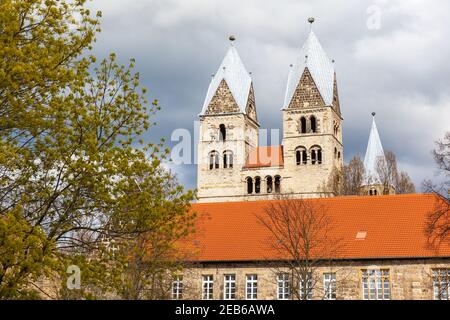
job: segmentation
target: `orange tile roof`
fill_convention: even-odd
[[[345,197],[319,199],[307,201],[318,201],[327,208],[327,212],[333,223],[332,233],[340,240],[339,250],[335,258],[342,259],[362,259],[424,257],[450,257],[450,243],[444,243],[438,248],[430,246],[425,230],[428,215],[435,207],[438,197],[433,195],[420,194],[408,195]],[[252,261],[279,260],[278,253],[273,250],[269,240],[271,236],[267,228],[263,226],[258,219],[258,215],[264,214],[264,210],[270,201],[253,201],[249,202],[197,203],[192,205],[192,209],[198,213],[196,233],[189,241],[196,249],[194,261]]]
[[[282,166],[284,165],[283,152],[283,145],[277,145],[275,146],[269,146],[257,147],[252,150],[249,155],[244,168],[252,168],[267,167]]]

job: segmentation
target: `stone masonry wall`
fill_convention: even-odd
[[[206,111],[206,114],[213,114],[232,113],[239,112],[240,110],[225,80],[222,80]]]
[[[362,275],[362,269],[388,269],[390,274],[390,288],[392,300],[417,299],[429,300],[433,299],[432,270],[436,268],[450,268],[450,259],[431,259],[388,260],[368,261],[354,261],[342,262],[331,267],[321,267],[315,270],[314,278],[318,280],[313,290],[313,299],[323,299],[324,294],[323,273],[336,272],[336,294],[338,300],[363,300]],[[277,299],[277,293],[276,274],[284,269],[275,268],[268,263],[260,262],[241,264],[225,263],[197,265],[184,270],[183,281],[185,288],[183,295],[183,299],[202,299],[202,275],[212,275],[214,280],[213,299],[223,299],[223,291],[224,275],[233,273],[236,277],[236,300],[245,300],[246,275],[256,274],[258,278],[258,300],[272,300]]]

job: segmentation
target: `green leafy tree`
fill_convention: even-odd
[[[105,298],[103,286],[108,285],[108,295],[126,297],[127,277],[126,272],[133,261],[132,249],[145,250],[148,246],[138,246],[150,239],[162,239],[157,247],[163,253],[176,251],[175,240],[191,232],[193,215],[189,209],[189,203],[195,197],[193,192],[186,192],[178,185],[175,177],[165,170],[161,163],[167,154],[162,144],[144,144],[139,137],[152,128],[151,116],[160,109],[156,100],[149,104],[145,98],[146,92],[139,84],[139,74],[133,72],[134,60],[127,66],[118,65],[114,53],[95,67],[96,58],[86,54],[95,40],[100,12],[94,16],[86,9],[84,0],[68,1],[36,0],[4,0],[0,5],[0,251],[5,254],[0,256],[0,299],[36,297],[36,291],[52,297],[40,280],[44,278],[51,279],[59,275],[62,287],[57,288],[62,298]],[[81,267],[83,288],[78,291],[69,291],[65,288],[66,268],[70,263]],[[180,267],[174,260],[175,254],[160,254],[160,269]],[[150,265],[157,260],[157,256],[149,254],[146,260]]]

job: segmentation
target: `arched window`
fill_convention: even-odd
[[[338,152],[338,159],[342,158],[341,157],[341,152]]]
[[[316,133],[317,129],[317,121],[315,116],[311,116],[310,119],[311,131],[312,133]]]
[[[232,151],[225,151],[223,154],[223,168],[233,168],[233,155]]]
[[[220,124],[219,129],[219,141],[224,141],[222,142],[226,141],[226,129],[224,124]]]
[[[273,189],[273,178],[271,176],[267,176],[266,179],[267,189],[267,193],[272,193]]]
[[[306,126],[307,128],[307,122],[305,117],[301,117],[300,122],[300,132],[302,133],[306,133],[307,131]]]
[[[252,194],[253,192],[253,179],[251,177],[247,177],[246,180],[247,188],[247,192],[248,194]]]
[[[314,149],[312,150],[311,151],[311,164],[315,165],[317,161],[317,157],[316,150]]]
[[[334,151],[334,157],[337,158],[337,148],[335,148]]]
[[[307,155],[306,148],[302,147],[298,147],[295,152],[296,160],[296,164],[299,165],[303,164],[307,164]]]
[[[311,164],[315,165],[316,164],[322,164],[322,150],[320,146],[314,146],[310,148],[311,158]]]
[[[210,170],[217,169],[219,168],[219,154],[215,151],[211,151],[209,155],[209,166]]]
[[[259,177],[255,177],[255,192],[256,194],[260,194],[261,190],[261,178]]]
[[[281,191],[281,177],[279,176],[275,176],[275,193],[279,194]]]

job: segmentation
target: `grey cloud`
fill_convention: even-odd
[[[344,119],[345,159],[350,159],[356,152],[364,155],[371,122],[370,112],[377,111],[377,123],[384,148],[395,152],[403,169],[408,170],[418,186],[423,178],[433,177],[434,167],[430,152],[434,141],[450,128],[450,98],[448,94],[450,67],[446,60],[450,54],[450,44],[447,40],[450,23],[446,16],[450,8],[450,2],[443,0],[430,1],[384,0],[309,1],[287,0],[282,1],[194,0],[110,0],[91,2],[92,8],[103,10],[102,31],[95,47],[95,54],[101,57],[113,51],[124,61],[134,56],[144,85],[150,89],[150,98],[158,98],[164,110],[156,117],[159,123],[145,138],[156,140],[161,136],[170,139],[171,132],[178,127],[193,130],[193,122],[200,111],[212,73],[216,71],[228,47],[227,35],[236,34],[239,53],[247,68],[253,75],[259,120],[262,128],[281,128],[281,111],[289,65],[294,59],[309,30],[306,20],[310,15],[316,17],[314,29],[325,50],[336,62],[339,91]],[[381,29],[369,30],[366,25],[367,7],[377,5],[381,11]],[[195,165],[174,167],[183,183],[190,188],[195,187]]]

